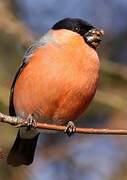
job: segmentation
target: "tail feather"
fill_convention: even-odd
[[[11,149],[7,159],[7,163],[12,165],[13,166],[18,166],[23,165],[21,164],[27,165],[31,164],[33,161],[35,150],[39,134],[34,137],[35,138],[29,139],[24,139],[20,138],[20,136],[19,131],[16,138],[16,139],[13,146],[12,145],[12,149]]]

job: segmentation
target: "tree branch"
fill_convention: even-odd
[[[124,129],[104,129],[88,128],[76,128],[76,133],[89,134],[103,134],[108,135],[106,134],[113,135],[127,135],[127,128],[126,130]],[[28,125],[28,121],[19,117],[13,117],[6,115],[2,113],[0,113],[0,122],[7,123],[11,125],[13,125],[17,127],[27,127]],[[64,131],[66,128],[66,126],[54,125],[50,124],[42,123],[37,122],[37,128],[39,129],[52,130],[61,131],[65,132]],[[34,128],[34,123],[33,126]]]

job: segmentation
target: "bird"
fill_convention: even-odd
[[[55,23],[49,31],[40,37],[40,39],[33,43],[28,49],[24,55],[22,62],[17,73],[16,74],[11,87],[10,96],[9,112],[10,116],[17,116],[25,119],[29,121],[34,119],[37,122],[61,125],[66,125],[66,131],[69,136],[75,132],[75,127],[74,123],[77,119],[87,108],[94,96],[98,85],[100,64],[98,55],[96,49],[99,45],[102,39],[104,32],[103,30],[99,30],[85,20],[78,18],[65,18]],[[7,158],[7,163],[13,166],[30,165],[33,161],[38,138],[40,131],[36,128],[23,127],[19,129],[15,142],[11,149]]]

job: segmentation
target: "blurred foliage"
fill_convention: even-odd
[[[118,137],[100,137],[80,135],[76,135],[70,139],[58,133],[59,134],[45,135],[41,137],[35,160],[32,166],[15,168],[8,166],[6,162],[6,158],[0,159],[0,180],[7,179],[5,180],[24,179],[46,179],[67,179],[71,180],[78,179],[84,179],[93,180],[98,179],[110,180],[119,179],[123,180],[127,179],[126,166],[127,168],[127,145],[126,138]],[[125,64],[125,59],[121,54],[126,46],[126,39],[127,32],[122,32],[118,35],[110,39],[105,34],[105,38],[100,48],[99,53],[101,60],[101,66],[99,87],[93,102],[88,109],[86,113],[81,116],[77,124],[82,127],[84,126],[91,127],[126,128],[127,102],[127,68]],[[24,51],[34,39],[33,33],[28,28],[22,20],[18,18],[18,7],[15,1],[6,0],[4,1],[0,0],[0,10],[1,14],[0,19],[0,112],[8,113],[8,106],[9,92],[14,75],[20,63],[24,53]],[[14,128],[8,125],[0,124],[0,148],[7,154],[15,138],[17,130]],[[104,165],[108,160],[109,165]]]

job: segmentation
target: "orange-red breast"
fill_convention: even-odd
[[[11,90],[10,99],[10,106],[9,110],[11,116],[19,116],[27,119],[29,115],[32,115],[36,121],[61,125],[65,125],[70,121],[74,121],[85,111],[95,94],[99,76],[99,59],[96,50],[96,48],[99,44],[102,38],[102,30],[98,31],[90,24],[80,19],[66,18],[56,23],[52,28],[52,29],[45,34],[27,50],[24,56],[23,61],[14,79]],[[8,163],[14,166],[22,165],[23,164],[28,165],[32,163],[39,133],[37,129],[29,128],[21,128],[18,133],[17,137],[7,159]]]

